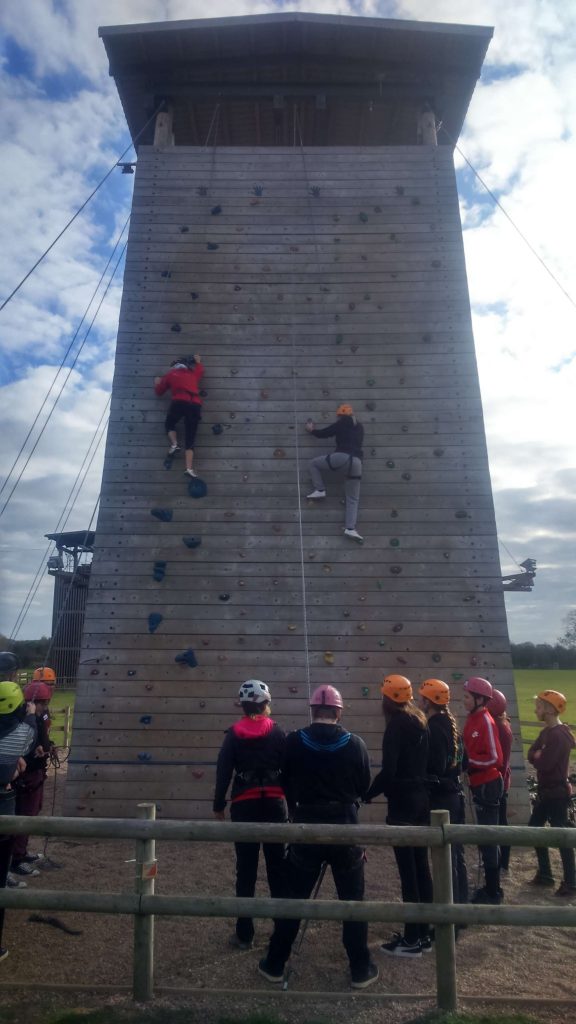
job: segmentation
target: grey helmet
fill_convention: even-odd
[[[249,679],[241,685],[238,695],[241,702],[245,702],[261,704],[271,701],[271,694],[267,685],[262,681],[255,679]]]

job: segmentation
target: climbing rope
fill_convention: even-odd
[[[6,510],[27,467],[50,420],[74,369],[110,288],[125,253],[127,244],[125,241],[113,270],[80,346],[70,366],[54,402],[40,431],[18,474],[14,483],[0,511],[0,519]],[[113,251],[115,250],[128,223],[127,219]],[[91,298],[88,309],[94,299]],[[112,258],[113,253],[108,262],[107,267]]]
[[[101,284],[104,280],[108,269],[120,244],[122,237],[130,219],[128,216],[109,256],[105,267],[100,274],[98,282],[82,315],[81,321],[75,331],[51,383],[45,395],[41,405],[24,440],[20,445],[20,449],[8,471],[0,488],[0,497],[3,495],[14,469],[23,453],[35,427],[38,422],[54,386],[60,374],[64,369],[75,342],[85,321],[91,306],[99,290]],[[76,362],[89,335],[86,335],[74,362]],[[36,441],[37,444],[51,416],[51,412]],[[52,412],[58,399],[56,398]]]
[[[72,217],[37,260],[18,284],[0,305],[0,312],[7,305],[68,229],[114,171],[132,147],[137,143],[148,127],[165,105],[165,100],[162,100],[148,120],[126,148],[113,164],[88,197],[76,211]]]

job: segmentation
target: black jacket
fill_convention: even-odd
[[[296,821],[305,822],[352,823],[357,821],[357,805],[366,795],[370,782],[370,771],[368,753],[364,742],[357,736],[346,731],[340,724],[313,723],[307,727],[292,733],[287,738],[284,776],[286,793],[291,814]]]
[[[429,813],[429,801],[427,789],[427,772],[429,741],[429,729],[412,715],[399,711],[391,716],[384,733],[382,744],[382,769],[372,782],[367,797],[369,801],[383,793],[388,799],[388,812],[387,819],[389,823],[423,824],[427,821]]]
[[[362,445],[364,436],[364,428],[359,422],[355,422],[354,418],[350,416],[341,416],[332,424],[325,428],[314,429],[311,433],[317,438],[335,437],[335,450],[363,459]]]
[[[226,806],[226,794],[233,776],[231,798],[232,802],[242,799],[283,799],[282,770],[286,740],[285,734],[272,719],[259,716],[255,719],[246,717],[235,723],[227,732],[218,757],[213,810],[220,813]]]
[[[439,795],[443,793],[452,793],[460,791],[460,773],[462,769],[462,745],[459,738],[455,750],[451,723],[446,714],[433,714],[428,720],[429,739],[428,771],[430,792],[434,795]]]

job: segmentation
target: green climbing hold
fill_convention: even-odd
[[[364,212],[360,212],[359,216],[359,220],[363,223],[366,223],[369,219],[367,214]]]
[[[454,681],[458,681],[462,679],[463,677],[463,673],[457,672],[453,672],[451,675],[451,679]]]
[[[369,687],[365,686],[361,690],[363,698],[364,697],[368,697],[370,692],[369,689]]]
[[[336,337],[336,344],[338,345],[342,343],[344,339],[344,336],[341,334],[337,334]]]
[[[397,538],[391,538],[389,542],[389,545],[393,547],[399,547],[400,545],[400,540]]]
[[[375,385],[376,381],[374,378],[371,377],[367,379],[367,386],[371,387]]]

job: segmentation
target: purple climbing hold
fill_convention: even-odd
[[[398,633],[402,631],[404,627],[402,623],[396,623],[392,628],[393,633]]]
[[[155,507],[150,510],[151,515],[159,520],[163,522],[171,522],[173,518],[173,513],[172,509],[170,509]]]
[[[193,649],[189,648],[188,649],[175,656],[174,661],[179,664],[184,664],[192,668],[197,667],[198,663]]]
[[[150,613],[148,617],[148,629],[149,633],[154,633],[163,620],[163,616],[159,613]]]

